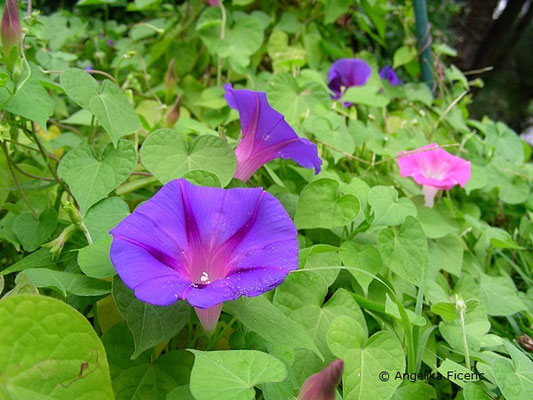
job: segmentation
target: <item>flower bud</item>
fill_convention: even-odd
[[[63,209],[68,213],[69,217],[74,224],[75,226],[80,227],[83,223],[83,219],[81,214],[77,208],[76,209],[75,205],[70,202],[65,202],[67,203],[63,205]]]
[[[221,4],[220,1],[221,0],[208,0],[208,2],[210,5],[211,6],[219,6]]]
[[[177,84],[177,80],[175,74],[175,60],[176,59],[172,58],[169,63],[165,76],[165,86],[167,90],[168,91],[174,89],[176,84]]]
[[[57,238],[43,245],[43,247],[50,248],[50,252],[54,260],[59,259],[60,255],[65,244],[72,236],[77,229],[75,225],[71,224],[65,228]]]
[[[324,369],[321,371],[309,377],[304,383],[297,400],[335,400],[336,396],[336,389],[341,379],[344,366],[343,360],[337,359]]]
[[[1,40],[5,57],[7,61],[8,70],[12,70],[13,67],[17,58],[22,36],[22,32],[19,15],[17,0],[6,0],[1,23]]]
[[[518,339],[518,343],[519,343],[521,347],[530,352],[533,352],[533,340],[530,336],[526,334],[522,334]]]
[[[165,122],[167,127],[169,128],[173,127],[178,120],[180,115],[180,110],[182,98],[182,97],[181,93],[177,98],[176,100],[169,111],[166,117],[166,121]]]

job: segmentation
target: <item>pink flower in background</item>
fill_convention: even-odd
[[[417,149],[411,152],[401,152],[397,161],[402,177],[412,176],[415,182],[423,186],[423,191],[425,198],[425,205],[429,207],[433,207],[435,194],[440,190],[449,190],[458,184],[463,187],[470,178],[471,174],[471,167],[469,162],[458,157],[452,155],[441,148],[437,144],[433,143]]]
[[[344,364],[343,360],[337,359],[324,369],[321,371],[309,377],[303,384],[298,400],[335,400],[336,396],[336,389],[341,380]]]
[[[220,0],[208,0],[208,2],[211,6],[216,7],[214,6],[219,6],[220,4]]]

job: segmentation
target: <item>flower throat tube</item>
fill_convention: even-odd
[[[282,283],[289,272],[298,268],[298,248],[296,228],[284,208],[277,199],[260,188],[245,188],[225,189],[196,186],[183,179],[167,182],[152,198],[141,205],[110,232],[113,236],[110,257],[119,276],[140,301],[160,306],[168,306],[179,300],[186,300],[193,306],[204,329],[209,333],[214,331],[220,314],[223,302],[236,299],[241,296],[257,296],[276,287]]]

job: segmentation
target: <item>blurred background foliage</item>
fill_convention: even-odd
[[[472,79],[480,77],[483,81],[483,90],[473,88],[474,98],[470,108],[472,118],[479,119],[486,115],[495,120],[501,120],[518,132],[524,132],[533,126],[533,52],[530,47],[533,40],[533,0],[440,0],[427,2],[429,18],[433,37],[440,43],[445,43],[450,47],[445,53],[451,57],[450,61],[456,65]],[[390,9],[399,9],[386,21],[387,27],[378,25],[379,11],[372,22],[368,9],[372,1],[354,2],[354,8],[361,8],[361,13],[349,14],[348,20],[344,17],[338,19],[336,25],[346,27],[346,35],[350,36],[354,51],[365,49],[385,57],[393,49],[399,48],[402,44],[407,23],[399,18],[410,14],[398,10],[412,7],[409,0],[394,0],[388,2]],[[132,25],[151,11],[159,16],[161,0],[138,0],[132,3],[144,10],[144,15],[127,11],[125,0],[109,0],[107,18]],[[317,1],[283,0],[260,0],[246,7],[247,11],[270,9],[274,12],[293,11],[318,3]],[[47,15],[60,9],[73,11],[77,3],[72,0],[35,0],[33,5]],[[107,14],[98,4],[106,2],[95,1],[95,6],[76,8],[76,13],[91,15],[100,14],[105,19]],[[177,8],[187,1],[173,0],[164,3],[173,3]],[[373,35],[369,28],[377,23],[378,35]],[[250,2],[236,0],[232,3],[245,5]],[[381,39],[379,32],[385,32]],[[412,70],[417,68],[413,63]]]

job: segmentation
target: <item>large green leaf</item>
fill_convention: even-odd
[[[18,295],[9,297],[0,301],[0,369],[1,373],[0,386],[0,398],[7,400],[36,399],[92,400],[97,399],[113,399],[107,357],[101,342],[85,317],[65,303],[48,297],[31,295]]]
[[[48,118],[53,114],[55,105],[54,101],[47,92],[37,77],[31,76],[24,84],[18,88],[15,94],[11,97],[5,88],[0,88],[0,104],[5,104],[3,109],[14,114],[35,122],[42,128],[46,130],[46,123]],[[21,83],[26,76],[25,73],[21,79]],[[36,72],[32,69],[32,75]]]
[[[347,318],[358,328],[350,331],[362,341],[366,340],[368,332],[365,319],[357,303],[349,293],[343,289],[338,289],[328,302],[321,307],[316,305],[308,305],[291,312],[291,318],[305,327],[321,352],[325,356],[326,362],[330,362],[334,359],[333,355],[328,346],[328,332],[336,319],[342,317]],[[298,380],[302,382],[310,375],[317,372],[323,368],[323,362],[314,354],[308,350],[306,351],[300,351],[296,353],[296,359],[293,366]]]
[[[106,131],[110,137],[114,145],[116,146],[120,138],[141,128],[141,123],[134,109],[120,88],[110,81],[105,80],[99,95],[90,99],[90,110],[95,116],[98,121]]]
[[[236,168],[236,159],[233,151],[226,142],[217,137],[209,135],[200,136],[188,144],[186,136],[170,129],[161,129],[152,133],[145,141],[140,151],[142,163],[157,178],[164,183],[184,176],[188,172],[196,170],[204,170],[215,174],[219,179],[222,185],[226,186],[232,178]]]
[[[195,356],[195,362],[191,374],[190,390],[197,400],[210,400],[214,399],[221,400],[251,400],[255,398],[254,386],[264,383],[282,381],[286,376],[287,372],[283,363],[271,355],[256,350],[239,350],[204,352],[196,350],[191,350]]]
[[[347,321],[344,317],[336,323],[330,330],[328,337],[329,346],[336,356],[344,359],[345,365],[343,376],[343,391],[345,400],[364,399],[380,399],[387,400],[392,396],[396,388],[403,382],[399,379],[394,379],[397,372],[403,373],[405,369],[405,356],[401,344],[393,333],[386,331],[381,331],[375,334],[363,344],[354,335],[355,326],[348,328]],[[385,381],[380,380],[384,372],[388,373],[389,380]]]
[[[82,274],[55,270],[44,268],[30,268],[25,270],[17,276],[17,282],[24,274],[38,288],[51,288],[55,289],[65,296],[68,294],[73,294],[79,296],[98,296],[107,294],[111,292],[111,284],[107,281],[91,278]]]
[[[79,69],[70,68],[64,71],[61,76],[61,84],[68,96],[83,108],[91,112],[109,135],[114,145],[116,146],[120,138],[141,128],[141,123],[134,109],[120,88],[112,82],[108,80],[104,81],[103,85],[100,87],[95,79],[88,73]]]
[[[355,196],[348,194],[344,195],[340,194],[339,183],[335,180],[324,178],[315,181],[307,185],[302,191],[296,208],[295,223],[298,229],[329,228],[333,228],[346,225],[351,222],[357,217],[360,207],[359,202]]]
[[[110,250],[112,239],[109,237],[95,242],[83,248],[79,249],[78,256],[78,263],[80,268],[85,275],[96,278],[106,278],[114,276],[116,272],[110,260]]]
[[[125,201],[118,197],[111,197],[100,201],[89,209],[84,219],[84,222],[94,242],[109,237],[109,231],[117,225],[124,218],[129,215],[129,206]]]
[[[375,107],[385,107],[389,103],[389,99],[382,94],[378,93],[380,88],[371,84],[367,84],[363,86],[354,86],[349,88],[346,92],[342,98],[342,102],[347,102]]]
[[[62,87],[70,98],[84,109],[90,110],[90,103],[91,99],[99,94],[100,90],[98,83],[89,73],[76,68],[68,68],[61,75],[60,80]]]
[[[421,282],[421,277],[425,274],[428,269],[428,253],[427,240],[419,223],[414,217],[408,216],[399,231],[392,228],[385,229],[379,234],[378,243],[378,247],[382,258],[385,265],[401,277],[418,286]]]
[[[12,229],[25,251],[32,252],[45,242],[57,227],[57,213],[55,209],[47,209],[40,214],[38,220],[31,212],[23,213],[17,216],[13,222]]]
[[[412,201],[405,197],[398,199],[398,193],[393,187],[379,186],[375,186],[370,189],[368,196],[368,202],[371,208],[374,218],[372,222],[372,226],[393,225],[397,225],[402,224],[407,216],[416,216],[417,212],[416,208]]]
[[[276,307],[263,296],[253,298],[243,297],[237,300],[225,303],[224,307],[233,315],[248,329],[253,331],[266,340],[276,344],[285,345],[294,348],[301,348],[313,351],[317,355],[322,358],[322,355],[311,337],[303,326],[297,323],[286,316]]]
[[[279,73],[273,77],[268,86],[266,91],[270,104],[281,113],[284,115],[289,124],[297,123],[305,113],[318,109],[328,109],[331,102],[329,95],[325,88],[320,83],[313,81],[307,81],[301,85],[290,73]]]
[[[106,196],[128,178],[135,168],[137,161],[136,151],[132,143],[127,140],[120,140],[116,148],[109,144],[105,149],[101,159],[97,159],[91,146],[84,144],[68,152],[61,161],[58,168],[58,175],[68,184],[78,203],[83,214],[87,212],[88,208]]]
[[[134,351],[134,345],[132,337],[125,323],[120,323],[111,327],[102,338],[108,356],[112,385],[116,400],[166,400],[167,393],[178,387],[188,383],[193,361],[192,353],[181,350],[172,350],[156,359],[151,357],[151,351],[144,352],[136,360],[131,360],[130,356]]]
[[[507,400],[520,400],[533,398],[533,363],[530,359],[514,346],[505,341],[504,342],[505,347],[512,357],[512,363],[506,360],[495,360],[492,369],[498,386]]]
[[[504,316],[511,315],[520,311],[524,311],[526,308],[518,296],[518,292],[512,280],[509,276],[498,276],[498,277],[482,274],[479,287],[481,294],[481,300],[486,304],[488,315],[499,316]]]
[[[377,249],[374,245],[367,244],[363,245],[357,244],[353,242],[346,242],[342,244],[340,255],[343,265],[353,267],[369,272],[368,274],[355,270],[351,269],[350,272],[361,286],[365,293],[368,293],[368,287],[374,278],[369,274],[376,275],[379,273],[383,265],[381,257]]]
[[[127,323],[129,328],[132,333],[135,344],[135,350],[131,359],[137,358],[142,352],[170,339],[178,333],[185,326],[189,319],[191,307],[185,301],[179,301],[170,306],[164,307],[155,306],[141,301],[136,298],[133,291],[127,288],[119,278],[115,277],[113,281],[113,297],[120,313]]]

